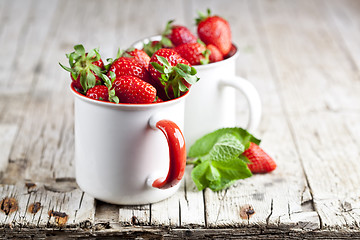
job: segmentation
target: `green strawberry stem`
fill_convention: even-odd
[[[187,86],[185,85],[183,81],[187,82],[190,85],[194,84],[200,79],[194,75],[197,73],[196,69],[185,64],[180,63],[175,66],[171,66],[167,59],[161,56],[156,56],[159,62],[164,65],[160,65],[159,63],[153,62],[150,63],[157,71],[161,73],[161,78],[159,78],[161,84],[165,86],[164,90],[165,90],[166,95],[170,100],[169,91],[170,87],[172,87],[173,93],[175,98],[181,97],[181,92],[185,92],[189,90]]]
[[[207,14],[206,14],[202,12],[198,11],[198,16],[199,14],[198,18],[195,19],[196,23],[197,26],[201,21],[202,21],[211,16],[211,11],[208,7],[207,12]]]
[[[103,74],[101,76],[103,80],[105,85],[108,89],[109,99],[110,102],[119,103],[119,99],[116,95],[112,85],[116,78],[116,77],[115,73],[111,71],[110,74],[110,80],[109,77],[107,75]]]
[[[104,71],[99,67],[93,64],[94,62],[99,61],[101,57],[97,48],[91,49],[87,54],[84,47],[84,46],[80,44],[74,46],[75,51],[69,54],[66,54],[67,59],[68,57],[70,67],[63,66],[60,62],[59,64],[63,69],[71,73],[74,80],[80,77],[80,83],[83,88],[83,93],[87,93],[85,92],[96,85],[96,76],[100,76]]]

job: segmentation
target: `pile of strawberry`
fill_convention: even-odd
[[[178,25],[172,25],[173,21],[169,21],[160,41],[154,41],[144,45],[143,49],[129,49],[124,52],[119,51],[115,59],[108,59],[105,66],[98,49],[92,49],[87,53],[82,45],[74,45],[74,52],[66,55],[69,60],[70,68],[60,64],[62,68],[69,72],[72,80],[72,85],[77,91],[90,98],[103,101],[118,103],[145,104],[165,101],[183,96],[189,89],[195,83],[200,79],[196,75],[196,70],[191,66],[220,61],[232,55],[235,50],[231,42],[231,34],[230,27],[227,21],[220,17],[211,15],[210,9],[207,15],[199,13],[200,17],[196,19],[199,39],[186,27]]]
[[[230,24],[223,18],[215,15],[211,16],[211,11],[208,9],[206,14],[199,12],[199,17],[196,19],[198,39],[186,26],[177,25],[173,25],[173,20],[168,22],[165,29],[162,34],[160,41],[152,41],[145,45],[144,50],[151,57],[159,48],[172,48],[192,65],[208,64],[209,63],[220,61],[233,55],[236,50],[232,44]]]

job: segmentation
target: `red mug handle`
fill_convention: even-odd
[[[166,138],[168,143],[169,149],[169,169],[166,178],[158,178],[153,181],[151,185],[152,187],[162,189],[167,189],[172,187],[179,183],[183,176],[185,171],[186,163],[186,151],[185,140],[183,135],[180,129],[173,121],[167,120],[161,120],[157,121],[153,119],[150,120],[150,125],[152,128],[156,128],[162,131]]]

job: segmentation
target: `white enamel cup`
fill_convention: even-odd
[[[207,134],[220,128],[229,127],[234,127],[238,126],[239,119],[236,119],[236,94],[239,93],[243,94],[247,100],[249,111],[249,118],[245,127],[248,131],[252,132],[258,127],[261,117],[261,102],[260,97],[255,87],[247,80],[236,75],[236,63],[239,53],[235,45],[234,46],[236,50],[234,54],[225,60],[205,65],[192,66],[197,70],[197,75],[200,79],[197,83],[192,86],[185,102],[185,124],[184,133],[187,146],[191,146],[196,140]],[[144,43],[151,41],[160,40],[162,36],[154,36],[142,40],[133,44],[133,47],[141,49]]]
[[[75,153],[76,181],[82,190],[95,198],[109,203],[127,205],[147,204],[160,201],[167,198],[176,192],[185,170],[186,160],[186,153],[185,142],[182,132],[184,121],[184,101],[188,94],[176,99],[165,102],[149,104],[117,104],[90,99],[77,92],[72,85],[71,89],[75,96]]]
[[[234,45],[236,51],[233,55],[225,60],[205,65],[198,65],[193,67],[197,70],[197,75],[200,79],[196,84],[192,86],[188,97],[185,104],[185,128],[184,132],[187,145],[190,146],[198,139],[207,134],[218,129],[226,127],[240,127],[238,123],[240,119],[236,119],[236,94],[240,93],[244,95],[247,101],[249,111],[247,125],[243,126],[250,132],[254,131],[258,127],[261,117],[262,110],[260,97],[254,86],[247,80],[236,75],[236,61],[239,55],[238,51]]]

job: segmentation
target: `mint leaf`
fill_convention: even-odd
[[[217,138],[208,153],[199,157],[193,162],[195,166],[194,167],[191,174],[193,180],[199,190],[202,190],[207,187],[214,191],[218,191],[228,187],[235,182],[235,180],[246,178],[252,175],[246,164],[245,160],[241,154],[244,152],[245,148],[236,132],[222,131],[223,135],[217,135]]]
[[[227,133],[233,134],[235,136],[241,141],[242,145],[244,145],[245,149],[249,146],[250,142],[254,142],[258,145],[260,144],[260,140],[256,138],[244,129],[234,127],[236,128],[226,128],[220,129],[206,135],[199,139],[191,146],[189,150],[188,157],[194,158],[197,157],[203,156],[207,154],[208,154],[220,137]]]

